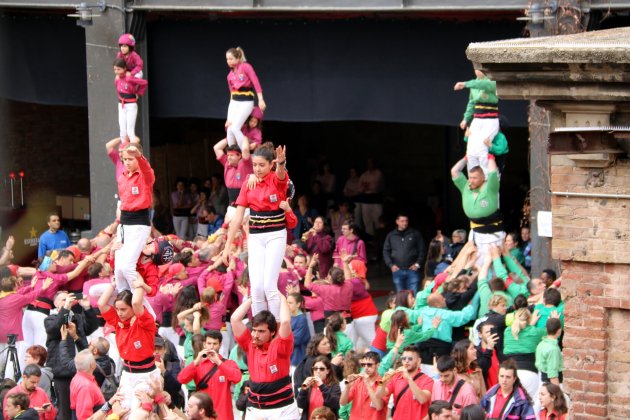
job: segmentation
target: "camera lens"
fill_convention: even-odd
[[[205,353],[203,353],[202,356],[202,358],[206,358],[209,356]]]

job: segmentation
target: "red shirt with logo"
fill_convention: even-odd
[[[244,333],[235,338],[238,344],[247,353],[248,366],[251,380],[255,382],[273,382],[288,376],[290,368],[290,360],[293,349],[294,338],[292,332],[288,337],[284,338],[277,336],[261,347],[257,347],[253,342],[250,331],[246,329]]]
[[[110,305],[109,309],[101,314],[103,319],[115,328],[116,342],[121,358],[129,362],[139,362],[153,356],[155,347],[154,341],[157,329],[154,319],[146,308],[142,315],[136,315],[123,323],[115,311]]]
[[[138,164],[138,170],[130,174],[126,169],[117,179],[118,185],[118,193],[121,204],[120,209],[124,211],[136,211],[148,209],[152,206],[152,193],[155,180],[154,172],[144,155],[137,158]]]
[[[288,172],[282,180],[278,179],[276,173],[272,171],[256,184],[256,187],[252,190],[248,189],[247,183],[242,184],[240,193],[236,201],[236,205],[247,207],[254,211],[260,212],[273,211],[278,210],[280,202],[286,199],[286,193],[289,180]]]

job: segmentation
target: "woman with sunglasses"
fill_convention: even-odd
[[[297,401],[298,407],[303,409],[301,420],[306,420],[310,418],[313,411],[317,408],[323,406],[328,406],[337,416],[339,409],[339,403],[341,392],[339,384],[332,367],[330,360],[325,356],[318,356],[315,360],[312,369],[312,376],[307,377],[303,382],[299,390]]]

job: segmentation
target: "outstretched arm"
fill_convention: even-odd
[[[243,323],[243,319],[246,317],[249,310],[251,306],[251,297],[243,295],[243,300],[240,306],[235,310],[230,319],[231,326],[235,337],[240,337],[247,329],[246,325]],[[282,310],[282,304],[281,306],[281,312]],[[282,318],[282,312],[281,315]]]
[[[280,324],[278,332],[281,338],[286,338],[290,336],[292,332],[291,327],[291,316],[289,308],[284,295],[280,292]]]

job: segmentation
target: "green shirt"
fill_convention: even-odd
[[[469,219],[473,219],[490,216],[497,211],[499,202],[498,198],[500,184],[497,172],[496,170],[487,174],[486,180],[481,187],[475,190],[470,190],[466,177],[460,172],[456,178],[453,178],[453,182],[461,193],[464,212]]]
[[[547,306],[543,304],[537,304],[534,309],[534,311],[538,310],[540,317],[537,322],[536,327],[541,328],[546,328],[547,320],[551,317],[551,313],[555,311],[558,312],[560,321],[563,329],[564,327],[564,302],[561,302],[557,307],[553,306]]]
[[[486,78],[480,79],[475,79],[465,82],[465,87],[470,89],[469,99],[465,113],[463,118],[469,123],[473,120],[474,106],[479,103],[490,103],[494,104],[498,103],[498,97],[496,93],[496,82]]]
[[[518,336],[518,340],[515,339],[513,334],[511,328],[506,328],[504,332],[504,355],[515,354],[520,354],[535,353],[538,345],[546,334],[546,329],[535,328],[537,327],[528,325],[523,329],[521,330]]]
[[[548,378],[557,378],[563,369],[563,360],[562,353],[559,347],[557,339],[550,337],[544,337],[538,345],[536,349],[536,367],[539,371],[547,374]]]
[[[405,339],[401,347],[401,350],[408,346],[430,339],[436,331],[432,326],[424,331],[423,330],[422,325],[415,324],[410,328],[404,330],[403,333],[405,335]],[[391,350],[394,346],[394,342],[387,339],[387,350]]]
[[[352,342],[345,333],[341,331],[336,331],[335,335],[337,342],[336,350],[330,354],[333,357],[340,353],[346,356],[349,351],[353,350],[353,344]]]

